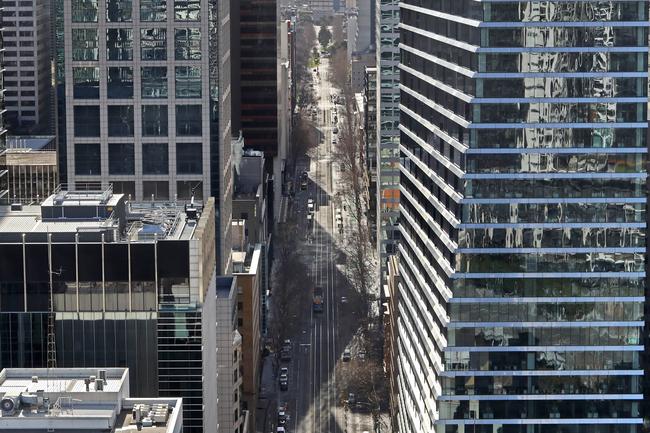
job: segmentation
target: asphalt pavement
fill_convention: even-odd
[[[297,236],[301,237],[304,262],[309,268],[309,280],[303,285],[310,293],[301,309],[300,331],[292,337],[292,359],[287,362],[281,362],[278,367],[287,367],[289,371],[289,385],[286,391],[279,390],[277,373],[264,373],[263,386],[269,394],[270,409],[263,424],[266,432],[275,433],[278,426],[277,406],[286,407],[287,419],[285,426],[287,433],[360,433],[371,430],[369,415],[346,411],[344,402],[347,391],[344,385],[337,380],[337,371],[347,366],[341,359],[342,352],[353,345],[355,333],[359,326],[350,301],[354,297],[341,270],[344,262],[337,263],[340,251],[337,247],[345,233],[338,230],[335,216],[338,205],[335,200],[337,187],[337,164],[333,164],[333,110],[335,106],[330,98],[333,89],[329,81],[328,59],[322,59],[316,73],[312,71],[318,104],[317,109],[317,125],[321,131],[322,140],[318,147],[311,151],[308,158],[298,161],[296,165],[296,193],[288,210],[299,222]],[[316,285],[323,288],[324,307],[322,312],[313,312],[311,292]],[[300,187],[300,178],[303,171],[308,173],[308,186],[304,191]],[[315,203],[311,222],[306,216],[310,213],[307,204],[310,199]]]

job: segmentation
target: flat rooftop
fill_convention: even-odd
[[[202,203],[191,206],[183,202],[166,201],[130,202],[124,194],[116,194],[109,188],[102,191],[70,191],[58,190],[37,205],[0,206],[0,242],[17,242],[23,233],[32,238],[49,234],[67,234],[74,239],[72,235],[79,233],[88,234],[106,232],[110,237],[105,240],[111,242],[131,240],[131,242],[159,240],[187,240],[193,238],[202,210]]]
[[[128,368],[90,369],[5,369],[0,372],[0,399],[2,406],[0,413],[0,430],[4,433],[62,431],[79,433],[118,432],[138,431],[134,416],[142,421],[142,433],[180,433],[182,426],[182,399],[166,398],[129,398]]]

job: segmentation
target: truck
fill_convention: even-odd
[[[314,289],[313,296],[313,312],[318,313],[323,312],[323,306],[324,302],[323,297],[323,291],[322,287],[318,286],[317,285]]]

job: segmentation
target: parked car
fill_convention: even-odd
[[[351,359],[351,352],[349,349],[345,349],[342,355],[342,361],[347,362],[349,362]]]

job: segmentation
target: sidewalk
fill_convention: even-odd
[[[277,364],[275,360],[275,355],[272,353],[263,358],[260,386],[259,398],[256,410],[256,433],[269,433],[273,431],[274,413],[277,406],[277,393],[276,384],[277,384],[275,371],[277,368]]]

